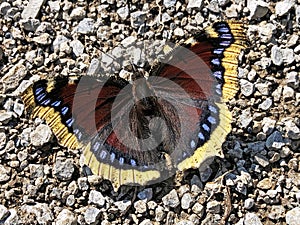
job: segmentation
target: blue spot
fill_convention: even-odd
[[[93,148],[96,152],[99,148],[100,146],[100,143],[99,142],[95,142],[93,146]]]
[[[60,106],[61,102],[62,101],[54,101],[51,105],[51,106],[56,107]]]
[[[227,34],[221,34],[220,38],[223,39],[228,39],[232,40],[233,38],[231,34],[229,33],[225,33]]]
[[[125,158],[121,157],[119,158],[119,162],[121,165],[124,164],[124,159]]]
[[[64,115],[66,115],[69,109],[69,108],[65,106],[61,109],[61,113]]]
[[[45,99],[47,100],[44,100],[41,104],[46,106],[50,104],[51,100],[49,99]]]
[[[198,136],[201,140],[205,140],[205,136],[200,132],[199,132]]]
[[[37,101],[40,102],[46,97],[46,93],[41,93],[43,94],[38,95],[36,98]]]
[[[224,33],[229,33],[230,31],[228,27],[224,26],[223,27],[219,27],[217,30],[219,31],[217,32]]]
[[[196,144],[194,140],[193,139],[190,143],[190,146],[193,150],[195,148]]]
[[[44,88],[42,87],[40,87],[35,90],[35,95],[39,95],[43,90],[44,92]]]
[[[66,119],[67,126],[70,127],[73,125],[74,121],[74,120],[75,119],[71,118],[67,120]]]
[[[209,115],[208,120],[211,124],[216,124],[216,119],[214,117],[210,116]]]
[[[222,55],[225,49],[223,48],[216,48],[218,49],[214,49],[213,52],[214,54],[218,55]]]
[[[203,124],[202,126],[205,131],[209,132],[210,130],[210,129],[207,124]]]
[[[211,63],[215,66],[220,66],[221,63],[220,60],[221,59],[215,58],[211,60]]]
[[[231,45],[232,41],[231,40],[229,41],[222,41],[220,42],[220,46],[225,47],[229,47]]]
[[[223,75],[222,71],[218,71],[220,70],[213,72],[213,76],[221,80]]]
[[[107,155],[107,152],[104,150],[102,150],[100,154],[100,158],[103,159],[105,159]]]
[[[130,162],[132,166],[136,166],[137,165],[135,160],[133,159],[131,159]]]
[[[116,157],[115,153],[111,153],[110,156],[110,160],[112,163],[115,159],[115,155]]]
[[[215,107],[211,105],[208,106],[208,107],[210,111],[216,114],[217,113],[217,109]]]

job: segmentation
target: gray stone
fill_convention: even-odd
[[[211,168],[208,166],[209,167],[201,168],[199,169],[200,177],[201,181],[204,182],[208,181],[208,180],[211,176],[213,172]]]
[[[9,9],[11,9],[11,5],[7,2],[2,2],[0,6],[0,14],[5,15],[6,15]]]
[[[85,191],[89,189],[88,179],[85,177],[80,177],[82,178],[78,178],[78,188],[83,191]]]
[[[253,120],[251,116],[251,113],[250,109],[247,109],[243,110],[241,115],[240,116],[239,121],[241,128],[246,128],[252,121]]]
[[[171,8],[169,7],[175,6],[177,0],[163,0],[163,3],[166,8]]]
[[[184,32],[183,29],[182,29],[178,27],[174,30],[174,35],[176,36],[183,37],[184,36]]]
[[[257,215],[253,213],[246,213],[245,217],[244,218],[244,225],[263,225],[261,221]]]
[[[254,84],[248,81],[249,80],[241,79],[240,82],[241,88],[241,92],[244,96],[248,97],[253,94],[254,90]]]
[[[272,186],[272,182],[270,178],[265,178],[261,180],[260,180],[257,185],[258,188],[265,190],[269,190]]]
[[[139,224],[142,225],[154,225],[153,222],[152,223],[150,219],[145,219]]]
[[[291,47],[297,44],[298,40],[299,40],[299,36],[295,34],[293,34],[290,36],[289,37],[287,41],[287,45],[285,46],[290,47]]]
[[[101,61],[106,68],[107,68],[113,63],[114,59],[111,55],[106,54],[102,54]]]
[[[42,124],[41,124],[37,126],[34,131],[31,132],[30,137],[30,138],[32,145],[37,146],[42,146],[50,141],[52,137],[52,132],[48,125]]]
[[[153,192],[152,188],[147,188],[142,191],[138,193],[137,197],[142,200],[147,200],[147,201],[151,200],[153,196]]]
[[[267,82],[263,83],[256,83],[255,86],[260,93],[261,95],[268,96],[270,95],[269,91],[271,84],[270,82]]]
[[[121,18],[121,19],[125,20],[129,15],[129,11],[128,6],[123,6],[125,7],[122,7],[118,9],[117,8],[117,13]]]
[[[239,6],[235,4],[230,5],[232,6],[226,8],[225,13],[226,16],[230,18],[234,18],[238,17]]]
[[[269,165],[269,160],[264,156],[260,154],[255,155],[254,157],[258,164],[262,166],[263,167],[265,167]]]
[[[280,2],[278,2],[276,3],[275,10],[275,14],[279,16],[282,16],[289,12],[292,7],[294,6],[295,2],[294,0],[284,0]]]
[[[52,46],[53,46],[54,51],[59,51],[62,44],[66,42],[68,42],[71,40],[69,39],[63,35],[57,35],[54,41],[53,42]]]
[[[292,71],[292,72],[287,73],[286,77],[286,81],[287,85],[293,88],[298,88],[299,86],[299,75],[296,71]]]
[[[181,205],[182,209],[189,209],[192,205],[194,203],[194,199],[192,195],[190,194],[192,193],[187,193],[183,194],[183,195],[181,199]]]
[[[33,41],[39,44],[43,45],[47,45],[51,44],[51,39],[49,34],[47,33],[44,33],[40,34],[40,35],[33,38],[32,41]]]
[[[94,27],[95,23],[93,19],[91,18],[83,18],[85,19],[81,20],[76,28],[76,30],[78,33],[85,34],[90,34],[94,32]]]
[[[72,50],[75,55],[76,56],[78,57],[82,55],[84,51],[84,45],[78,40],[74,40],[70,42],[70,46],[72,47]]]
[[[277,47],[279,46],[274,45],[271,49],[271,59],[274,64],[278,66],[279,66],[283,63],[284,59],[283,54],[281,48]]]
[[[40,24],[40,21],[37,19],[22,19],[24,20],[20,20],[20,26],[25,30],[30,31],[34,31],[32,32],[36,31],[36,30]]]
[[[13,111],[19,116],[21,116],[23,114],[24,110],[25,106],[24,108],[24,104],[16,102],[14,102]]]
[[[213,0],[208,4],[207,8],[211,11],[215,13],[219,13],[220,12],[219,3],[217,0]]]
[[[49,207],[46,203],[37,203],[34,205],[22,205],[21,207],[21,211],[28,213],[26,214],[31,214],[35,215],[36,220],[38,224],[51,224],[51,223],[54,219],[53,213],[52,212]]]
[[[85,11],[84,7],[77,7],[73,9],[70,15],[70,18],[73,20],[82,20],[86,15],[86,9]]]
[[[71,179],[75,169],[74,168],[74,164],[72,159],[57,158],[55,163],[54,170],[54,175],[59,179],[63,181],[66,181]]]
[[[264,117],[262,121],[262,127],[263,125],[262,129],[265,134],[268,135],[272,133],[274,129],[277,122],[277,121],[268,117]]]
[[[4,93],[8,91],[9,90],[14,89],[18,87],[19,83],[27,74],[27,69],[23,64],[24,62],[21,60],[18,64],[14,66],[0,79],[0,83],[2,83]]]
[[[101,67],[101,61],[100,63],[99,59],[95,58],[93,58],[90,64],[87,74],[92,75],[94,75],[99,74]]]
[[[159,222],[162,221],[163,221],[164,217],[165,219],[166,213],[164,212],[164,208],[161,206],[157,206],[157,208],[155,210],[155,220]]]
[[[139,200],[134,203],[134,207],[136,211],[136,212],[141,214],[146,212],[147,210],[147,205],[145,201],[143,200]]]
[[[218,4],[221,6],[224,6],[230,2],[230,0],[218,0]]]
[[[287,48],[280,50],[282,51],[283,59],[284,63],[288,65],[294,62],[295,60],[294,53],[293,49]]]
[[[165,13],[162,14],[162,22],[164,23],[172,20],[172,18],[169,14],[165,12]]]
[[[247,209],[251,209],[254,205],[254,199],[250,198],[247,198],[244,203],[244,208]]]
[[[250,12],[249,19],[256,19],[260,18],[264,16],[268,13],[269,9],[269,4],[263,1],[259,0],[249,0],[251,1],[247,1],[247,7],[249,8]]]
[[[9,215],[9,211],[8,210],[4,205],[0,205],[0,221],[4,221]]]
[[[84,218],[86,223],[89,224],[96,224],[99,219],[101,215],[101,211],[98,209],[94,207],[90,206],[86,209],[86,210],[84,214]]]
[[[279,131],[275,131],[267,138],[266,143],[266,147],[270,150],[279,150],[285,145],[283,139],[282,135]]]
[[[137,38],[133,36],[129,36],[127,37],[121,41],[122,46],[125,48],[126,48],[132,45],[136,42]]]
[[[131,19],[131,26],[134,28],[138,28],[144,24],[146,17],[146,13],[142,11],[135,11],[137,12],[130,13]]]
[[[91,190],[89,194],[89,203],[92,203],[97,205],[101,207],[105,205],[105,199],[101,193],[95,190]]]
[[[9,212],[9,217],[5,220],[4,225],[14,225],[19,224],[19,217],[16,210],[14,209],[10,209]]]
[[[2,165],[0,165],[0,180],[1,184],[3,182],[5,182],[9,180],[11,176],[10,177],[11,171],[11,169],[6,167]]]
[[[50,8],[50,11],[53,13],[59,12],[60,8],[60,1],[49,1],[47,2]]]
[[[209,201],[207,204],[207,211],[211,213],[216,214],[220,213],[221,207],[221,203],[217,201],[213,200],[214,201]]]
[[[44,176],[44,166],[41,164],[30,164],[28,165],[30,173],[30,178],[32,179],[36,179]]]
[[[56,219],[55,225],[76,225],[77,223],[77,219],[74,213],[71,211],[67,209],[63,209],[58,215]]]
[[[195,225],[193,222],[185,219],[184,220],[180,220],[180,221],[175,224],[177,225]]]
[[[271,105],[272,107],[273,102],[272,98],[268,98],[264,100],[259,106],[259,108],[265,111],[269,109],[270,109]]]
[[[13,117],[13,113],[12,112],[8,112],[3,110],[0,110],[0,121],[2,124],[6,124],[10,121],[11,121]]]
[[[132,204],[131,201],[127,200],[122,200],[124,201],[118,201],[113,203],[117,206],[121,213],[126,212],[126,211],[131,205]]]
[[[163,204],[166,206],[170,206],[168,207],[174,208],[178,206],[179,206],[180,203],[176,190],[174,189],[171,191],[166,195],[162,198]]]
[[[197,202],[196,202],[192,208],[192,211],[200,217],[200,218],[204,215],[205,209],[203,205]]]
[[[300,207],[296,207],[292,209],[287,212],[285,217],[287,225],[299,225],[300,209]]]
[[[4,148],[6,144],[7,140],[6,134],[4,132],[0,132],[0,150]]]
[[[36,18],[40,10],[40,9],[46,1],[44,0],[29,0],[28,4],[25,7],[21,15],[21,16],[23,19]]]
[[[294,95],[295,93],[294,89],[288,86],[284,86],[282,94],[284,100],[287,101],[294,99]]]
[[[66,205],[71,207],[72,206],[74,205],[76,201],[75,196],[71,194],[72,195],[69,195],[66,199]]]
[[[293,119],[288,119],[290,120],[285,121],[285,127],[287,134],[288,137],[295,140],[299,140],[300,138],[300,128],[291,120]]]
[[[193,9],[195,8],[199,10],[202,9],[203,5],[203,0],[189,0],[188,2],[187,9]]]

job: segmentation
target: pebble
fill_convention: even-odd
[[[174,208],[178,206],[179,206],[180,203],[176,190],[174,189],[171,191],[166,195],[162,198],[163,204],[166,206],[170,206],[168,207]]]
[[[254,84],[248,81],[249,80],[241,79],[240,82],[241,88],[241,92],[244,96],[248,97],[250,96],[254,93],[255,87],[254,89]]]
[[[176,36],[183,37],[184,36],[184,32],[183,29],[177,27],[174,31],[174,35]]]
[[[194,199],[190,193],[187,193],[183,194],[183,195],[181,199],[181,208],[184,209],[188,209],[193,205],[194,201]]]
[[[36,42],[37,43],[43,45],[47,45],[51,44],[51,39],[49,34],[47,33],[42,33],[44,34],[40,34],[40,35],[33,38],[32,41]]]
[[[241,128],[246,128],[252,121],[253,120],[251,116],[252,115],[250,109],[247,109],[243,110],[241,115],[240,116],[239,121]]]
[[[66,181],[71,179],[75,169],[74,168],[74,163],[72,159],[57,158],[54,167],[54,174],[59,180]]]
[[[22,12],[21,16],[23,19],[36,18],[40,10],[40,9],[46,1],[44,0],[29,0],[28,4],[27,4]]]
[[[299,140],[300,138],[300,128],[291,120],[293,119],[290,119],[285,122],[285,127],[287,134],[288,137],[295,140]]]
[[[150,219],[145,219],[139,224],[142,225],[154,225],[153,222],[152,223]]]
[[[45,203],[35,203],[35,205],[22,205],[20,209],[22,211],[27,213],[28,214],[33,214],[35,217],[38,224],[51,224],[51,223],[54,219],[53,213],[52,212],[48,205]]]
[[[129,15],[129,10],[128,6],[123,6],[125,7],[121,7],[117,9],[117,13],[121,18],[123,20],[127,19],[127,18]]]
[[[102,207],[104,206],[106,201],[105,200],[105,199],[101,193],[101,192],[95,190],[91,190],[89,194],[89,203],[92,203],[97,205],[98,206]]]
[[[88,179],[85,177],[82,177],[78,178],[78,187],[81,191],[85,191],[89,189]]]
[[[72,47],[72,50],[75,55],[75,56],[79,57],[83,54],[85,46],[84,48],[84,45],[78,40],[74,40],[70,42],[70,46]]]
[[[274,45],[271,49],[271,59],[274,64],[278,66],[280,66],[283,62],[283,54],[281,48],[277,47],[279,46]]]
[[[10,177],[11,171],[11,169],[6,167],[2,165],[0,165],[0,180],[1,184],[3,182],[5,182],[9,180],[11,176]]]
[[[127,48],[132,45],[136,42],[137,38],[133,36],[129,36],[127,37],[121,41],[121,45],[125,48]]]
[[[164,217],[165,219],[166,213],[164,212],[164,208],[161,206],[157,206],[157,208],[155,210],[155,220],[159,222],[162,221],[163,221]]]
[[[87,74],[92,75],[99,74],[101,67],[101,62],[98,60],[100,59],[94,58],[91,61],[90,66],[89,66]]]
[[[138,28],[142,26],[145,22],[146,17],[146,13],[142,11],[135,11],[137,12],[130,13],[131,19],[131,26],[134,28]]]
[[[294,96],[295,92],[293,88],[286,86],[284,86],[282,93],[283,99],[286,101],[288,101],[294,98]]]
[[[284,1],[277,2],[275,8],[275,14],[279,16],[282,16],[289,12],[292,7],[294,6],[295,2],[294,0],[282,0]]]
[[[196,8],[198,10],[202,9],[203,5],[203,0],[188,0],[188,2],[187,9],[191,9]]]
[[[152,188],[147,188],[137,194],[137,197],[141,200],[147,200],[147,201],[151,200],[153,196],[153,192]]]
[[[249,210],[250,209],[254,206],[254,199],[250,198],[247,198],[244,203],[244,208]]]
[[[52,132],[49,126],[44,124],[40,124],[31,132],[30,137],[30,138],[32,145],[39,147],[42,146],[50,141],[53,135],[52,136]]]
[[[30,178],[34,180],[36,180],[36,179],[44,176],[45,175],[44,172],[44,166],[41,164],[29,164],[28,166],[30,174]]]
[[[60,10],[60,1],[49,1],[47,2],[50,8],[50,11],[53,13],[59,12]]]
[[[207,204],[207,211],[211,213],[216,214],[220,213],[221,207],[221,203],[217,201],[213,200],[214,201],[209,201]]]
[[[267,138],[266,143],[266,147],[270,150],[279,150],[286,144],[283,142],[283,138],[282,135],[279,131],[275,131]]]
[[[193,205],[192,210],[192,211],[200,217],[200,218],[204,215],[205,209],[203,205],[197,202]]]
[[[195,225],[192,221],[186,220],[182,220],[178,222],[177,221],[176,225]]]
[[[4,225],[14,225],[19,224],[19,217],[16,210],[14,209],[10,209],[9,212],[9,217],[5,220]]]
[[[137,213],[143,214],[144,213],[147,211],[147,205],[145,201],[143,200],[139,200],[134,203],[134,207]]]
[[[265,16],[268,13],[269,9],[269,4],[266,2],[259,0],[249,0],[251,1],[247,1],[247,7],[249,8],[250,12],[249,19],[258,19]]]
[[[275,125],[277,122],[277,121],[268,117],[264,117],[262,121],[262,127],[263,125],[262,129],[264,134],[268,135],[272,133],[275,127]]]
[[[73,212],[67,209],[63,209],[58,215],[56,219],[55,225],[76,225],[77,223],[77,219]]]
[[[299,86],[299,75],[296,71],[292,71],[292,72],[287,73],[286,77],[286,81],[287,85],[293,88],[298,88]]]
[[[272,107],[273,102],[272,98],[268,98],[264,100],[259,106],[259,108],[265,111],[269,109],[270,109],[271,105]]]
[[[73,9],[70,15],[70,18],[73,20],[82,20],[86,15],[86,9],[85,11],[84,7],[77,7]]]
[[[29,18],[31,19],[26,19],[20,20],[20,22],[21,28],[22,28],[27,31],[30,31],[35,32],[37,28],[38,28],[40,24],[40,20],[36,19],[33,19]]]
[[[11,121],[13,117],[13,113],[12,112],[8,112],[6,111],[0,110],[0,121],[2,124],[6,124],[10,121]]]
[[[19,116],[21,116],[23,114],[24,110],[25,109],[24,104],[18,103],[19,102],[14,102],[13,111]]]
[[[176,2],[176,0],[163,0],[163,3],[166,8],[169,8],[175,6]]]
[[[0,6],[0,12],[2,15],[6,15],[9,9],[11,9],[11,5],[7,2],[2,2]]]
[[[3,84],[3,91],[4,93],[8,91],[9,90],[17,88],[17,85],[18,87],[20,81],[27,75],[27,68],[22,64],[25,63],[21,60],[19,63],[14,66],[1,78],[0,82],[4,83]]]
[[[4,205],[0,205],[0,221],[4,221],[9,215],[9,211],[8,210]]]
[[[277,221],[281,219],[282,218],[284,218],[285,214],[285,208],[281,205],[273,205],[271,208],[270,212],[268,213],[268,217],[273,220]]]
[[[254,156],[254,158],[258,164],[262,166],[263,167],[265,167],[269,165],[270,164],[268,159],[264,156],[260,154],[258,154]]]
[[[296,207],[292,209],[287,212],[285,217],[287,225],[299,225],[300,209],[300,207]]]
[[[92,206],[89,206],[86,210],[84,214],[84,218],[86,223],[89,224],[96,224],[99,219],[101,215],[101,211],[98,209]]]
[[[272,182],[270,178],[266,178],[262,179],[262,180],[258,182],[257,187],[264,190],[269,190],[272,186]]]
[[[54,51],[59,51],[62,44],[66,42],[68,42],[71,40],[69,39],[63,35],[57,35],[55,39],[52,44]]]
[[[93,19],[91,18],[84,18],[84,19],[80,21],[78,25],[75,29],[78,33],[85,34],[92,34],[94,31],[94,27],[95,23]]]
[[[131,201],[127,200],[122,200],[124,201],[120,201],[114,202],[114,205],[117,206],[121,213],[125,212],[132,204]]]
[[[258,216],[254,213],[246,213],[245,217],[244,218],[244,225],[263,225],[261,221]]]

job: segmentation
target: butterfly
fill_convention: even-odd
[[[232,21],[216,22],[186,41],[181,45],[177,45],[167,52],[165,59],[153,66],[147,79],[136,71],[133,76],[132,82],[116,77],[97,78],[89,76],[81,76],[71,80],[64,77],[60,77],[53,80],[39,80],[26,89],[21,96],[27,111],[34,118],[38,117],[44,120],[50,126],[60,145],[73,149],[82,149],[86,164],[93,173],[111,181],[115,191],[122,185],[144,185],[156,183],[169,177],[177,171],[184,171],[190,168],[198,168],[206,159],[222,154],[221,147],[231,129],[232,116],[226,104],[239,90],[237,77],[238,59],[241,51],[247,47],[245,28],[242,22]]]

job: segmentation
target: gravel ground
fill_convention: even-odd
[[[264,2],[260,0],[217,0],[207,1],[199,0],[127,1],[102,0],[98,1],[86,1],[2,0],[0,4],[0,87],[0,224],[54,224],[58,225],[77,224],[134,224],[147,225],[166,224],[191,225],[195,224],[278,225],[299,225],[300,211],[300,159],[299,80],[300,44],[299,36],[300,16],[300,1],[290,0]],[[115,52],[117,58],[120,46],[128,49],[139,40],[161,40],[166,39],[176,42],[187,38],[213,21],[245,18],[249,25],[247,31],[250,47],[243,58],[239,73],[241,90],[229,106],[234,115],[233,128],[224,145],[225,159],[216,159],[205,171],[191,170],[175,182],[173,177],[162,183],[144,188],[121,187],[118,193],[113,192],[110,183],[95,176],[86,177],[80,159],[80,151],[70,151],[59,146],[48,127],[39,119],[30,121],[24,112],[24,106],[18,95],[31,82],[41,77],[46,78],[62,75],[91,74],[109,68],[114,71],[105,71],[110,74],[120,72],[120,76],[128,76],[125,69],[111,59],[104,52]],[[133,63],[138,64],[139,60],[133,58]]]

